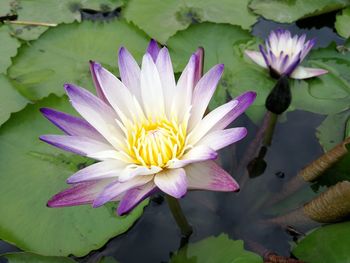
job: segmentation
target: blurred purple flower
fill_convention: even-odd
[[[314,39],[306,41],[306,35],[304,34],[299,37],[295,34],[292,38],[290,31],[279,29],[271,32],[268,38],[265,42],[265,49],[261,44],[259,47],[261,52],[246,50],[245,52],[247,56],[260,66],[269,69],[272,76],[277,77],[285,75],[295,79],[305,79],[321,75],[327,73],[327,70],[315,68],[307,68],[300,65],[315,43]]]

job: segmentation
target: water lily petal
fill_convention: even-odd
[[[299,66],[292,72],[291,77],[291,78],[298,79],[304,79],[313,77],[321,75],[328,73],[328,71],[324,69],[316,68],[308,68],[300,66]]]
[[[233,128],[222,130],[217,130],[210,133],[203,137],[197,144],[198,145],[205,145],[209,147],[215,151],[219,150],[231,144],[240,140],[245,137],[247,133],[247,129],[243,127],[239,127],[237,128]]]
[[[120,75],[122,81],[125,85],[136,98],[140,103],[141,101],[140,80],[140,68],[139,66],[133,57],[128,51],[126,48],[122,47],[119,51],[118,60],[118,64]]]
[[[255,99],[257,94],[252,91],[248,91],[233,99],[235,100],[232,101],[237,101],[236,105],[235,105],[234,109],[227,113],[210,131],[220,130],[225,128],[230,124],[239,116],[243,113],[244,113],[247,108],[253,103]]]
[[[106,161],[98,162],[78,171],[67,179],[67,183],[71,184],[72,183],[77,183],[96,180],[99,179],[113,178],[113,177],[117,179],[122,170],[125,168],[126,164],[123,162],[116,160],[108,160]]]
[[[207,161],[203,162],[191,164],[185,167],[186,172],[188,180],[188,188],[193,190],[197,190],[201,189],[201,190],[224,191],[235,191],[239,190],[239,186],[237,182],[233,179],[231,175],[229,174],[213,161]]]
[[[238,103],[238,101],[234,100],[231,101],[221,106],[220,106],[212,111],[203,118],[196,126],[191,132],[188,136],[188,142],[190,145],[194,145],[206,134],[214,127],[227,115],[231,112],[232,112],[235,107]]]
[[[264,58],[261,52],[246,50],[245,53],[247,56],[257,64],[262,67],[267,68],[267,66]]]
[[[156,62],[158,55],[160,50],[157,42],[153,39],[152,38],[149,44],[147,50],[147,54],[148,52],[151,56],[154,62]]]
[[[200,145],[193,148],[186,153],[181,157],[181,160],[177,159],[170,160],[167,165],[167,167],[171,169],[178,168],[182,167],[188,164],[196,162],[201,162],[207,160],[213,160],[217,158],[218,154],[212,149],[206,145]]]
[[[118,138],[121,138],[122,132],[117,125],[115,121],[118,117],[111,107],[106,104],[101,100],[86,90],[71,84],[66,84],[65,88],[73,106],[80,114],[86,120],[115,147],[118,149],[123,145]]]
[[[196,66],[196,56],[192,55],[189,61],[181,75],[177,83],[172,105],[171,110],[172,115],[177,114],[179,121],[182,121],[184,117],[191,107],[192,95],[194,87],[194,81]]]
[[[106,185],[112,182],[111,178],[106,180],[102,180],[89,182],[80,183],[73,185],[73,187],[66,189],[55,195],[48,201],[47,206],[52,207],[62,207],[80,205],[87,204],[91,204],[96,197],[103,189]]]
[[[105,96],[97,79],[96,76],[94,68],[94,62],[92,61],[90,61],[90,70],[92,77],[93,82],[96,90],[97,96],[104,102],[108,105],[109,103]]]
[[[133,164],[129,164],[131,165],[126,166],[120,174],[119,179],[120,182],[124,182],[129,180],[137,176],[141,176],[155,174],[161,171],[163,169],[161,168],[156,166],[152,166],[149,168],[144,166]]]
[[[118,207],[117,210],[118,215],[123,215],[128,213],[129,212],[141,202],[155,192],[156,192],[157,188],[153,181],[139,187],[137,187],[127,191],[120,202]]]
[[[144,119],[144,114],[142,109],[137,100],[134,99],[132,94],[128,88],[117,78],[110,72],[104,68],[98,63],[94,62],[93,67],[96,78],[102,90],[104,95],[107,99],[109,103],[116,111],[122,121],[125,116],[131,119],[135,116],[140,119]]]
[[[202,118],[208,105],[210,100],[214,93],[217,85],[222,75],[224,68],[224,64],[219,64],[210,69],[199,81],[196,86],[194,90],[192,102],[191,117],[190,115],[188,130],[190,131]]]
[[[94,153],[102,151],[110,150],[114,149],[110,145],[102,142],[98,141],[85,137],[78,136],[58,135],[42,135],[39,139],[49,144],[64,150],[72,152],[83,156],[87,156]]]
[[[171,105],[172,102],[174,98],[174,94],[176,85],[174,75],[172,64],[169,53],[166,47],[165,47],[160,50],[156,62],[156,66],[158,70],[164,96],[164,99],[165,105]],[[171,111],[170,113],[171,108],[170,107],[166,107],[166,112],[168,117],[170,117]]]
[[[195,69],[194,82],[194,86],[196,85],[202,76],[203,75],[203,71],[204,55],[204,49],[203,47],[199,47],[194,54],[195,54],[196,58]]]
[[[182,167],[177,169],[168,169],[161,172],[155,175],[154,180],[155,184],[157,185],[159,189],[168,194],[176,198],[180,198],[186,194],[187,190],[187,179],[185,171]]]
[[[123,162],[127,164],[129,163],[133,163],[134,160],[126,153],[122,151],[110,150],[104,150],[106,151],[102,151],[91,153],[88,155],[86,156],[97,160],[99,160],[103,161],[108,160],[118,160]]]
[[[164,99],[162,87],[161,82],[157,68],[150,54],[146,53],[143,58],[142,62],[141,77],[141,94],[143,102],[144,107],[148,117],[151,119],[160,116],[164,116],[165,111],[164,104]]]
[[[103,205],[108,202],[127,191],[131,189],[145,184],[152,180],[155,177],[152,175],[146,175],[144,176],[134,177],[134,178],[125,182],[113,182],[106,186],[103,190],[96,198],[93,203],[93,207],[98,207]]]
[[[86,137],[102,142],[106,142],[103,136],[93,127],[85,120],[62,112],[57,111],[53,109],[45,108],[41,108],[40,110],[44,116],[60,129],[68,135],[72,135]]]

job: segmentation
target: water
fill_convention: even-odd
[[[266,168],[262,174],[255,178],[246,180],[243,189],[238,193],[221,193],[204,191],[190,192],[181,201],[182,208],[195,230],[189,242],[195,242],[212,235],[217,235],[227,232],[232,239],[244,239],[249,249],[254,248],[254,244],[263,244],[265,248],[286,256],[290,256],[290,243],[293,239],[293,229],[288,231],[283,227],[267,225],[263,223],[266,218],[282,212],[283,206],[272,208],[263,204],[263,200],[267,200],[275,194],[302,168],[311,161],[322,154],[322,150],[315,136],[315,129],[325,117],[320,115],[301,111],[295,111],[287,114],[287,121],[277,124],[272,143],[265,153]],[[141,217],[128,232],[109,241],[106,246],[97,251],[91,252],[87,257],[78,260],[82,262],[94,262],[101,256],[114,256],[119,262],[128,263],[139,263],[142,258],[142,263],[168,262],[171,255],[178,249],[181,237],[178,229],[172,217],[165,201],[157,195],[151,202]],[[243,176],[245,169],[237,174],[237,168],[247,147],[254,138],[258,128],[244,114],[232,125],[247,127],[249,134],[245,139],[225,149],[219,154],[224,168],[232,173],[233,177],[238,178]],[[253,34],[260,37],[265,38],[271,29],[282,27],[290,30],[294,33],[307,32],[309,37],[318,36],[318,47],[327,46],[332,40],[341,45],[344,41],[335,34],[331,28],[325,27],[318,29],[300,29],[296,24],[284,25],[260,19],[253,29]],[[307,184],[303,189],[291,198],[291,205],[286,210],[295,208],[312,197],[313,193]],[[0,240],[0,254],[19,250],[15,247]],[[305,24],[302,20],[299,24]]]

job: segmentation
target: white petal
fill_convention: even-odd
[[[152,175],[147,175],[149,176],[144,176],[136,177],[128,181],[124,182],[114,182],[106,186],[93,202],[93,207],[98,207],[110,201],[114,198],[133,188],[143,185],[147,183],[152,180],[154,176]]]
[[[291,77],[291,78],[298,79],[304,79],[313,77],[321,75],[328,73],[328,71],[323,69],[315,68],[308,68],[300,66],[299,66],[292,72]]]
[[[223,72],[224,66],[223,64],[219,64],[210,69],[199,81],[196,86],[193,94],[191,114],[189,121],[188,130],[190,131],[202,118],[208,105],[210,100],[216,89],[216,87],[221,77]]]
[[[197,144],[198,145],[204,145],[209,147],[215,151],[219,150],[231,144],[240,140],[246,136],[247,132],[246,128],[242,127],[238,127],[240,128],[232,128],[223,130],[219,130],[215,131],[209,133],[200,140]]]
[[[150,168],[143,166],[134,164],[130,164],[122,171],[119,177],[119,181],[123,182],[131,179],[137,176],[141,176],[146,175],[155,174],[161,171],[163,169],[162,168],[155,166],[151,166],[151,168]]]
[[[122,132],[117,125],[115,121],[118,117],[111,107],[107,105],[101,100],[86,90],[70,84],[66,84],[65,87],[68,95],[74,108],[78,111],[81,116],[86,120],[116,148],[119,149],[123,144],[120,140],[122,137]]]
[[[143,58],[142,64],[141,75],[141,92],[144,108],[149,118],[156,118],[160,116],[163,116],[165,112],[164,107],[164,98],[163,94],[162,87],[158,71],[156,67],[150,54],[146,53]]]
[[[183,167],[191,163],[198,162],[200,162],[208,160],[212,160],[216,159],[218,154],[212,149],[205,145],[201,145],[193,148],[181,157],[181,160],[177,159],[173,159],[171,160],[167,163],[167,167],[171,169]]]
[[[187,180],[185,170],[181,168],[177,168],[179,169],[171,169],[165,170],[157,174],[154,179],[155,184],[159,187],[159,189],[168,194],[176,198],[180,198],[184,195],[186,194],[187,188]]]
[[[66,151],[70,151],[83,156],[88,156],[97,152],[111,150],[114,148],[111,145],[98,141],[85,137],[78,136],[58,135],[44,135],[40,136],[41,140],[54,146],[62,149]]]
[[[203,162],[191,164],[185,167],[188,183],[188,189],[199,190],[226,191],[235,191],[239,190],[239,186],[237,182],[233,179],[231,175],[229,174],[213,161],[207,161]]]
[[[120,75],[122,81],[131,92],[137,99],[140,103],[141,101],[140,80],[140,68],[139,66],[133,57],[128,51],[126,48],[122,47],[119,51],[118,64]]]
[[[222,119],[230,112],[233,110],[238,103],[238,101],[234,100],[231,101],[215,109],[205,116],[191,132],[188,136],[188,142],[190,145],[194,145],[204,136]]]
[[[192,100],[192,96],[194,88],[194,80],[196,72],[196,56],[192,55],[187,65],[181,75],[177,83],[171,110],[172,114],[177,115],[179,121],[181,122],[186,114],[190,109]]]
[[[80,170],[71,176],[67,179],[67,183],[78,183],[82,182],[102,179],[115,177],[117,180],[117,178],[121,171],[125,168],[126,164],[123,162],[116,160],[109,160],[107,161],[99,162],[95,164],[89,166],[85,168]]]
[[[132,120],[134,116],[140,119],[144,118],[144,114],[140,105],[136,99],[135,100],[133,96],[129,89],[117,78],[110,72],[97,63],[94,63],[94,68],[96,77],[105,96],[112,107],[119,113],[119,117],[123,120],[123,115]]]
[[[171,110],[170,106],[174,98],[174,94],[176,85],[174,75],[173,69],[171,61],[168,50],[165,47],[161,49],[159,53],[156,61],[156,65],[158,70],[163,92],[165,105],[168,118],[169,117],[170,117]]]
[[[246,49],[245,54],[257,64],[262,67],[267,68],[267,66],[262,54],[260,52],[247,50]]]

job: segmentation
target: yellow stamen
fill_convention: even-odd
[[[184,151],[186,146],[186,138],[187,120],[180,124],[173,118],[171,122],[165,117],[162,119],[152,120],[144,119],[133,124],[130,123],[125,126],[127,137],[127,147],[129,156],[134,159],[134,163],[149,167],[156,166],[164,168],[170,159],[176,158],[180,158]]]

